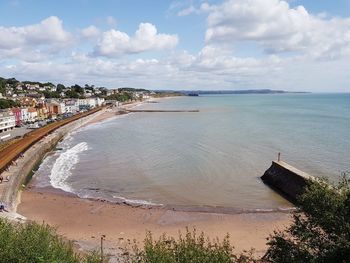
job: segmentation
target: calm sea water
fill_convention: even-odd
[[[265,185],[259,178],[276,158],[278,152],[282,152],[282,159],[298,168],[315,176],[327,176],[336,180],[342,171],[350,171],[350,94],[284,94],[282,95],[236,95],[185,97],[162,100],[158,103],[146,103],[140,107],[147,109],[200,109],[199,113],[136,113],[112,118],[107,121],[87,126],[71,133],[58,145],[64,149],[56,152],[45,159],[36,174],[35,184],[39,187],[44,187],[49,184],[84,197],[104,198],[112,201],[147,204],[161,204],[192,207],[212,206],[227,207],[238,209],[266,209],[287,208],[289,204]]]

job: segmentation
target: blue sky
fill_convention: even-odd
[[[59,1],[29,0],[1,0],[0,8],[0,76],[68,84],[94,84],[111,88],[123,86],[143,87],[153,89],[241,89],[262,88],[332,92],[350,92],[350,81],[346,73],[350,67],[350,0],[331,1],[327,0],[292,0],[288,1],[272,0],[182,0],[151,0],[147,1],[131,0],[63,0]]]

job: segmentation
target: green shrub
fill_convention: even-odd
[[[350,262],[350,183],[345,174],[342,181],[335,186],[330,186],[329,182],[325,179],[317,182],[310,183],[306,191],[299,199],[298,209],[293,215],[293,224],[285,231],[281,231],[275,232],[268,242],[269,248],[264,258],[270,262],[282,262],[286,263],[303,262],[334,262],[338,263],[345,262]]]
[[[80,263],[78,262],[95,263],[100,262],[100,256],[96,253],[92,253],[86,256],[82,256],[74,252],[72,243],[64,240],[58,236],[53,228],[47,225],[41,225],[34,223],[14,224],[4,219],[0,219],[0,263],[34,263],[38,262],[63,263]]]
[[[211,241],[207,238],[205,236],[203,232],[197,235],[195,228],[191,233],[187,228],[185,235],[179,234],[178,240],[176,239],[162,235],[158,240],[154,240],[151,233],[149,231],[144,242],[144,249],[139,249],[135,244],[133,255],[129,260],[134,263],[183,263],[187,262],[196,263],[222,263],[245,262],[256,262],[248,255],[238,255],[233,254],[233,248],[230,244],[228,235],[221,241],[218,239]]]

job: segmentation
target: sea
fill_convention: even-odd
[[[179,97],[163,99],[153,103],[144,103],[135,109],[174,110],[199,110],[199,112],[143,112],[117,116],[78,129],[70,133],[58,144],[57,149],[46,157],[34,175],[33,185],[38,188],[57,188],[84,198],[102,199],[117,203],[123,203],[132,205],[163,206],[189,210],[262,211],[289,210],[292,205],[262,182],[261,177],[280,151],[282,160],[309,174],[319,177],[327,177],[332,181],[337,181],[343,172],[350,171],[350,94],[304,94],[277,94],[213,95],[194,97]]]

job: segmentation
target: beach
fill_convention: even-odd
[[[16,218],[22,217],[40,223],[44,222],[57,228],[59,234],[72,241],[83,251],[99,248],[101,235],[106,235],[105,250],[116,262],[125,247],[129,248],[134,239],[141,247],[147,231],[151,231],[156,238],[163,234],[176,237],[179,231],[196,228],[197,232],[204,231],[209,238],[222,238],[229,234],[231,242],[238,252],[254,248],[259,256],[265,253],[267,238],[277,230],[282,230],[291,223],[292,204],[263,184],[260,177],[269,166],[278,149],[284,149],[283,158],[289,153],[288,160],[312,174],[326,173],[333,166],[330,159],[325,170],[316,159],[324,160],[328,153],[314,137],[325,140],[324,129],[317,130],[320,134],[314,132],[311,137],[307,132],[298,135],[292,128],[296,123],[308,124],[310,112],[301,118],[297,113],[289,116],[287,127],[283,126],[284,132],[275,128],[273,124],[283,122],[285,118],[283,110],[287,102],[295,101],[295,94],[278,98],[278,108],[275,97],[215,97],[163,99],[157,103],[131,104],[119,108],[105,109],[82,121],[78,121],[56,131],[31,147],[9,172],[20,174],[21,167],[32,169],[34,161],[29,162],[36,153],[52,150],[41,163],[32,180],[22,193],[18,207],[13,205]],[[289,139],[298,136],[312,149],[319,149],[320,156],[307,155],[307,149],[301,148]],[[127,114],[124,118],[117,116],[127,112],[126,108],[137,107],[141,110],[147,109],[152,111]],[[265,109],[276,121],[263,119],[260,104],[273,106]],[[346,131],[347,122],[339,117],[338,126]],[[337,163],[342,168],[346,163],[338,153]],[[197,112],[173,112],[175,111],[201,109]],[[307,100],[300,105],[306,106],[309,95],[301,98]],[[169,112],[155,112],[156,110],[173,111]],[[259,103],[253,108],[251,103]],[[324,125],[320,119],[319,126]]]
[[[98,200],[80,198],[76,196],[51,187],[41,189],[30,185],[21,194],[21,200],[17,208],[17,213],[23,216],[28,220],[32,220],[39,223],[46,223],[57,228],[59,234],[75,243],[82,250],[92,250],[100,247],[100,235],[106,235],[105,248],[107,253],[111,255],[113,259],[117,260],[123,252],[123,248],[129,248],[134,239],[140,246],[148,230],[157,238],[163,234],[176,237],[180,231],[185,232],[187,226],[191,230],[195,228],[198,232],[203,231],[210,239],[223,238],[229,233],[231,243],[235,246],[236,250],[240,252],[254,248],[259,256],[265,253],[267,238],[274,230],[283,229],[291,222],[290,214],[286,212],[261,212],[243,213],[235,212],[227,214],[216,211],[199,212],[182,210],[176,211],[172,208],[166,207],[146,206],[112,203],[102,199]],[[119,114],[119,109],[113,108],[100,113],[88,121],[84,126],[101,122]],[[125,106],[129,108],[136,107],[138,103]]]
[[[254,247],[259,255],[263,254],[266,248],[266,239],[274,230],[283,229],[291,222],[290,214],[281,212],[265,213],[227,214],[192,212],[175,211],[159,208],[144,208],[110,203],[105,201],[82,199],[67,194],[50,191],[42,191],[35,189],[28,189],[22,193],[22,199],[17,211],[28,219],[41,223],[45,223],[57,227],[58,233],[71,240],[84,249],[93,249],[99,247],[101,235],[106,235],[106,250],[115,257],[121,252],[120,248],[124,247],[135,239],[141,244],[147,231],[151,231],[156,238],[164,233],[177,237],[179,231],[184,232],[187,226],[190,230],[195,228],[198,232],[203,231],[212,239],[217,237],[222,238],[228,233],[232,243],[238,251],[248,250]]]

